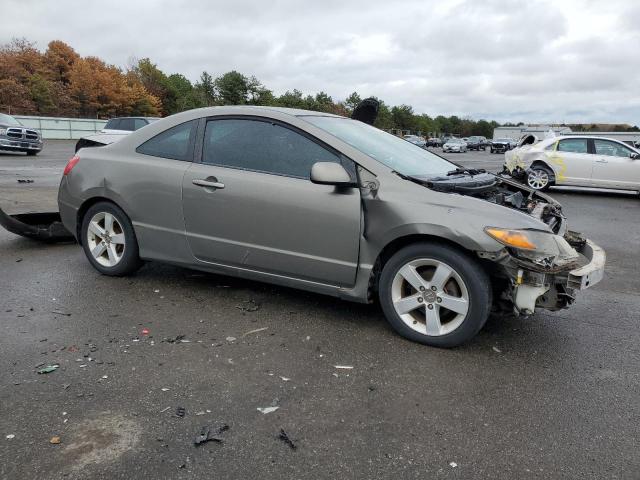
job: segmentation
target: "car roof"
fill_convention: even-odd
[[[186,111],[191,112],[197,111],[200,112],[205,116],[209,113],[214,114],[223,109],[227,112],[231,112],[235,111],[249,114],[256,111],[269,112],[269,111],[298,117],[305,116],[322,116],[340,118],[347,118],[342,116],[324,112],[314,111],[295,108],[282,107],[266,106],[242,105],[235,105],[231,106],[222,106],[204,107]]]

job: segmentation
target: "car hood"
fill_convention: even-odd
[[[474,197],[490,203],[518,211],[543,222],[555,233],[562,235],[566,232],[566,219],[562,211],[562,206],[551,197],[510,179],[481,171],[475,170],[474,170],[437,177],[410,177],[411,180],[433,190],[444,193]]]

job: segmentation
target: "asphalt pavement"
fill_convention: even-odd
[[[640,277],[640,198],[624,194],[561,190],[550,192],[563,204],[572,229],[584,232],[608,252],[606,277],[598,286],[581,293],[574,307],[557,313],[540,313],[528,318],[492,318],[474,341],[464,347],[448,350],[425,347],[402,339],[389,328],[377,306],[356,304],[290,289],[152,263],[130,278],[105,278],[93,270],[76,244],[45,245],[0,231],[0,479],[223,478],[421,478],[513,478],[640,479]],[[53,209],[61,171],[73,152],[73,142],[49,141],[39,157],[0,154],[0,205],[12,213]],[[463,165],[499,171],[504,155],[472,152],[447,155]],[[203,426],[221,440],[193,445]],[[52,364],[60,366],[49,373],[36,373]],[[296,448],[282,439],[283,430]]]

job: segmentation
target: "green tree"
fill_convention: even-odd
[[[406,130],[411,130],[414,125],[414,115],[412,107],[407,105],[403,105],[397,106],[392,107],[391,112],[394,127],[399,129]]]
[[[222,105],[236,105],[248,103],[250,90],[250,79],[235,70],[226,73],[217,78],[214,82],[217,95]]]
[[[217,101],[215,87],[215,83],[212,76],[207,72],[203,71],[200,77],[199,81],[195,86],[196,94],[199,100],[203,106],[211,106],[216,105]]]
[[[345,99],[344,104],[349,114],[351,114],[356,107],[362,100],[360,96],[357,92],[353,91],[355,92],[352,93]]]

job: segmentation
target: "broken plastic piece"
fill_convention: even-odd
[[[49,365],[37,371],[39,372],[36,373],[41,374],[45,374],[50,373],[58,369],[60,365],[56,364],[52,364],[54,365]]]
[[[54,436],[50,439],[50,443],[53,444],[60,444],[61,442],[61,440],[59,436]]]
[[[215,441],[220,443],[224,441],[220,435],[221,434],[229,429],[229,426],[225,424],[217,429],[217,433],[215,435],[211,435],[211,427],[207,426],[202,427],[199,434],[195,437],[194,442],[196,446],[209,441]]]
[[[255,312],[259,310],[261,306],[260,304],[256,302],[252,299],[246,301],[241,305],[236,305],[236,309],[237,308],[242,311],[247,312]]]
[[[59,212],[50,212],[30,213],[11,215],[6,214],[0,207],[0,225],[12,233],[29,238],[43,241],[52,242],[72,241],[75,237],[63,226]]]
[[[186,412],[185,408],[180,406],[176,408],[176,414],[175,412],[176,417],[180,417],[181,418],[185,416]]]
[[[279,407],[277,406],[273,406],[271,407],[258,407],[257,410],[264,414],[272,413],[273,412],[279,409]]]
[[[349,370],[354,368],[353,366],[343,365],[335,365],[335,368],[338,369],[349,369]]]
[[[289,446],[292,450],[296,450],[297,446],[295,444],[284,430],[285,429],[281,429],[279,435],[279,439]]]

